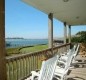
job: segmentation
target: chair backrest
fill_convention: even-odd
[[[40,74],[38,80],[52,80],[54,73],[55,68],[59,57],[57,56],[55,56],[47,60],[42,62],[42,66],[40,72]]]
[[[75,44],[73,48],[75,51],[77,47],[77,44]]]
[[[60,56],[60,60],[61,60],[65,62],[67,62],[69,58],[70,61],[70,57],[74,54],[75,50],[74,48],[73,48],[69,50],[66,55],[62,56]]]
[[[79,43],[76,49],[74,54],[74,58],[77,56],[79,49],[80,46]]]
[[[69,56],[71,52],[71,49],[67,52],[67,56]]]
[[[76,45],[73,45],[75,46],[71,49],[70,48],[68,52],[67,53],[68,58],[70,55],[71,53],[72,55],[71,51],[72,51],[72,52],[76,50]]]
[[[77,49],[75,44],[74,47],[72,49],[71,48],[67,54],[67,59],[65,63],[65,70],[68,70],[70,66],[71,62],[72,63],[74,56],[77,52],[77,50],[79,46],[78,45]]]
[[[73,55],[75,52],[73,48],[70,52],[70,54],[68,56],[65,68],[65,70],[69,68],[73,58]]]
[[[79,49],[79,44],[76,48],[76,44],[73,48],[72,50],[71,48],[71,51],[67,61],[67,65],[66,68],[69,67],[72,62],[77,54]]]
[[[76,49],[77,45],[73,45],[75,46],[73,48],[69,50],[68,55],[70,55],[70,53],[73,54],[70,52],[74,52]]]

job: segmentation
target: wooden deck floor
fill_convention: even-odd
[[[69,74],[67,76],[67,80],[86,80],[86,56],[82,57],[83,56],[79,55],[76,57],[77,58],[75,59],[79,61],[74,64],[74,68],[72,68],[69,70]]]

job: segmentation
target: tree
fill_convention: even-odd
[[[77,33],[76,33],[75,37],[72,37],[72,42],[76,42],[79,43],[77,42],[82,43],[86,43],[86,31],[82,31]]]

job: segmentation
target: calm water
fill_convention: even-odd
[[[48,42],[48,40],[46,39],[6,39],[6,43],[9,43],[11,45],[9,46],[5,46],[11,48],[15,47],[28,46],[36,45],[41,44],[47,44]]]

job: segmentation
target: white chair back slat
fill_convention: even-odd
[[[40,74],[38,80],[52,80],[55,68],[58,60],[58,56],[54,56],[54,57],[48,60],[42,62],[42,66],[40,72]]]
[[[69,54],[67,60],[65,68],[65,70],[69,68],[73,58],[73,54],[75,53],[75,49],[72,49]]]
[[[78,45],[76,51],[75,52],[75,56],[76,56],[79,50],[80,45]]]
[[[78,54],[79,49],[80,45],[78,43],[78,45],[73,56],[74,58],[75,61],[75,58]]]
[[[71,49],[70,53],[69,53],[67,61],[67,65],[66,68],[70,67],[70,65],[75,57],[75,55],[76,55],[79,48],[79,44],[76,48],[76,45],[74,45],[73,49]]]

